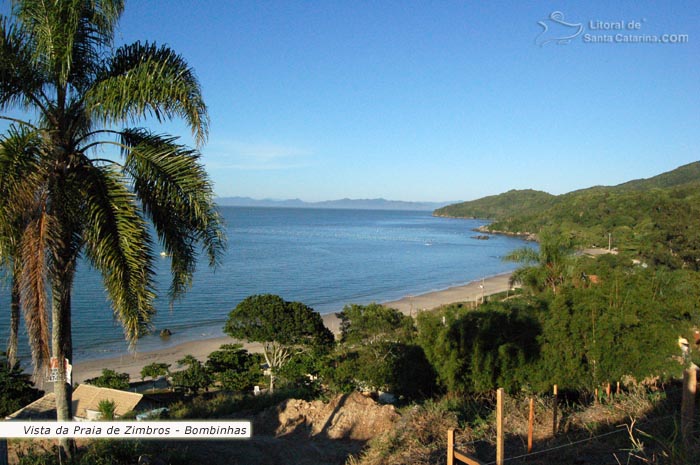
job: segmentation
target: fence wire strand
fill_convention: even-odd
[[[629,433],[631,425],[624,424],[618,426],[619,429],[564,444],[545,449],[539,450],[513,457],[505,458],[502,460],[505,462],[527,458],[537,455],[545,454],[552,451],[559,450],[585,443],[601,438],[624,432]],[[680,414],[672,414],[642,422],[644,425],[648,425],[671,418],[678,418]],[[465,445],[472,444],[479,442],[490,442],[483,440],[477,440],[470,443],[465,443]],[[486,462],[486,465],[495,465],[497,461]],[[642,431],[637,427],[633,427],[633,430]]]
[[[562,449],[591,441],[600,438],[623,432],[627,432],[627,430],[620,429],[584,439],[553,447],[546,449],[540,450],[533,452],[514,457],[506,458],[503,460],[504,462],[530,457],[535,455],[547,453],[552,451]],[[496,461],[492,461],[487,463],[487,465],[492,465],[496,464]]]

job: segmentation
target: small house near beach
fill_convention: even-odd
[[[115,405],[114,416],[118,418],[131,411],[145,410],[151,408],[151,403],[142,394],[81,384],[72,393],[72,408],[75,421],[88,421],[99,420],[101,415],[98,406],[101,401],[112,401]],[[6,417],[6,420],[56,420],[56,409],[54,392],[48,394]]]

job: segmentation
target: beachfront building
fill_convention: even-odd
[[[81,384],[73,391],[72,402],[73,420],[78,421],[90,421],[99,420],[101,416],[98,406],[101,401],[111,401],[115,403],[114,417],[118,418],[131,411],[142,411],[152,408],[152,403],[141,394],[130,392]],[[48,394],[6,417],[6,420],[56,420],[56,406],[54,392]]]

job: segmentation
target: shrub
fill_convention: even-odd
[[[42,392],[34,388],[30,380],[30,376],[24,373],[18,361],[14,366],[10,366],[3,353],[0,357],[0,418],[3,418],[39,398]]]
[[[130,376],[126,373],[118,373],[110,369],[103,369],[101,376],[85,380],[84,382],[98,387],[109,388],[121,390],[128,390],[130,385]]]

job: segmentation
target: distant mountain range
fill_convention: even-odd
[[[425,211],[431,211],[456,202],[414,202],[387,200],[382,198],[376,199],[344,199],[315,202],[306,202],[299,199],[278,200],[272,199],[254,199],[247,197],[222,197],[216,199],[216,203],[221,206],[267,207],[286,208],[307,208],[340,209],[383,210],[402,210]]]

